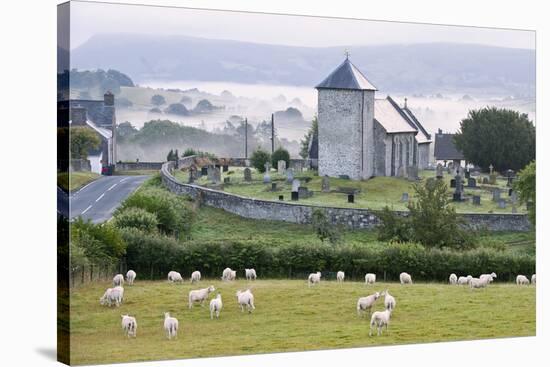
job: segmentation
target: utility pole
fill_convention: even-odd
[[[249,158],[248,157],[248,127],[247,118],[245,118],[245,159]]]
[[[272,150],[272,155],[274,152],[275,139],[274,134],[274,115],[272,112],[271,119],[271,132]]]

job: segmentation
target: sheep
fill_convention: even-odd
[[[473,279],[471,275],[469,275],[465,277],[464,276],[460,276],[457,281],[457,284],[460,285],[469,285],[471,280],[472,279]]]
[[[200,271],[194,271],[191,275],[190,281],[192,282],[190,283],[199,282],[201,279],[201,275]]]
[[[310,287],[313,283],[313,285],[319,283],[320,283],[321,276],[321,272],[316,272],[318,273],[313,273],[309,274],[308,281],[308,287]]]
[[[483,280],[487,280],[487,284],[491,283],[494,279],[494,278],[498,278],[497,277],[496,273],[492,272],[491,274],[481,274],[479,278],[479,279]]]
[[[372,307],[377,300],[380,296],[380,295],[379,291],[375,293],[368,296],[359,298],[357,302],[357,313],[359,317],[363,316],[365,311],[367,311],[370,316]]]
[[[253,269],[245,269],[245,274],[246,280],[256,280],[257,277],[255,269],[251,268]]]
[[[522,275],[518,275],[516,278],[516,284],[519,285],[529,285],[530,283],[529,279],[526,276]]]
[[[129,339],[131,336],[135,338],[137,335],[137,322],[135,317],[130,316],[126,314],[127,315],[121,315],[122,320],[121,323],[124,333]]]
[[[411,275],[405,272],[402,272],[400,275],[400,280],[401,284],[412,284],[412,280]]]
[[[337,281],[339,282],[343,282],[345,278],[345,273],[342,271],[338,271],[336,277]]]
[[[229,280],[229,279],[231,275],[232,269],[228,267],[223,270],[221,280],[224,281]]]
[[[126,281],[128,284],[129,285],[133,285],[135,279],[137,274],[136,273],[136,272],[132,270],[128,270],[127,274],[126,275]]]
[[[236,278],[236,274],[238,273],[234,270],[231,270],[229,274],[229,276],[227,280],[232,281],[234,281]]]
[[[535,285],[536,283],[536,274],[533,274],[531,278],[531,283]]]
[[[200,302],[201,306],[204,306],[204,302],[208,297],[211,292],[215,291],[214,285],[213,287],[212,285],[207,288],[205,288],[197,290],[191,290],[189,293],[189,309],[193,308],[193,304],[196,302]]]
[[[124,283],[124,278],[122,274],[118,274],[114,276],[113,281],[113,286],[122,286]]]
[[[99,300],[101,305],[106,305],[111,306],[110,295],[113,289],[114,288],[108,288],[104,293],[102,297]]]
[[[370,284],[374,284],[376,281],[376,274],[371,273],[367,273],[365,276],[365,282],[367,285]]]
[[[393,296],[389,294],[388,290],[386,289],[385,291],[380,294],[384,296],[384,306],[386,310],[394,311],[396,305],[396,301],[394,297]]]
[[[382,329],[385,325],[387,331],[391,315],[391,310],[387,309],[384,311],[377,311],[372,314],[370,324],[369,336],[372,336],[372,329],[376,324],[377,328],[377,335],[380,336],[382,331]]]
[[[216,297],[210,301],[210,311],[211,319],[213,319],[215,313],[217,319],[219,318],[220,312],[223,307],[222,299],[220,293],[218,293]]]
[[[171,341],[172,337],[177,338],[177,334],[179,326],[179,323],[177,319],[173,317],[171,317],[169,312],[165,312],[164,329],[167,335],[167,338]]]
[[[449,277],[449,282],[452,286],[453,285],[457,284],[458,279],[456,274],[452,273]]]
[[[113,304],[119,307],[123,300],[124,288],[120,287],[122,286],[118,286],[116,287],[107,289],[104,294],[100,299],[100,304],[103,305],[112,306]]]
[[[168,274],[168,281],[173,283],[176,282],[183,282],[183,279],[180,273],[175,271],[170,271]]]
[[[248,289],[244,291],[245,292],[241,291],[240,290],[236,292],[237,299],[239,304],[241,308],[241,312],[244,312],[245,305],[247,309],[250,314],[254,309],[255,311],[254,301],[254,297],[250,289]]]
[[[476,288],[485,288],[490,282],[492,278],[490,277],[486,277],[482,278],[473,278],[471,279],[469,284],[471,289]]]

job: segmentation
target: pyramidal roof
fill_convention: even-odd
[[[329,76],[316,86],[317,89],[340,89],[363,90],[370,90],[375,91],[377,90],[355,66],[351,62],[347,57],[343,63],[338,66]]]

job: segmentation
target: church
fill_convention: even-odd
[[[418,169],[426,168],[429,162],[431,137],[405,103],[402,108],[389,96],[383,99],[376,98],[375,94],[377,90],[346,56],[345,60],[316,87],[318,94],[318,131],[316,151],[319,176],[340,177],[348,177],[354,180],[364,180],[377,176],[394,176],[415,179],[418,175]]]

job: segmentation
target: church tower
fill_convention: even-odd
[[[318,168],[320,176],[338,177],[344,175],[355,180],[368,179],[374,175],[374,102],[376,89],[347,57],[325,80],[315,87],[318,91]]]

